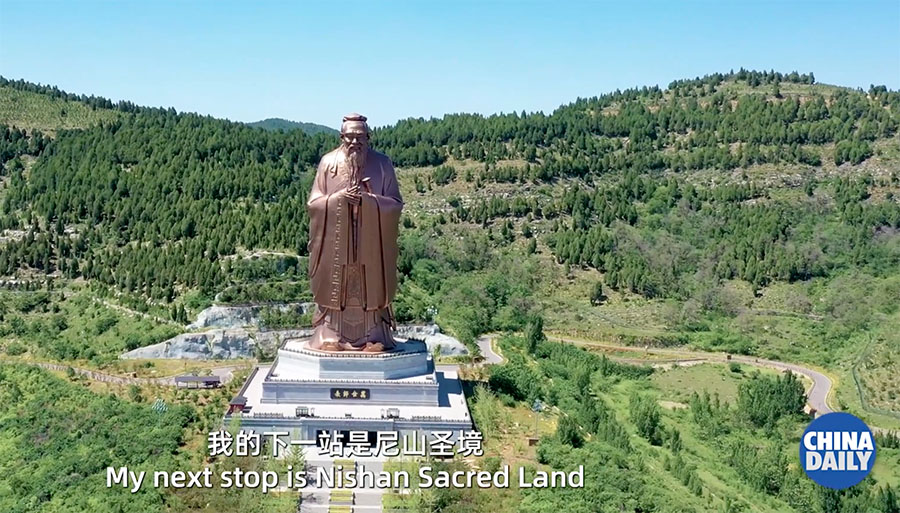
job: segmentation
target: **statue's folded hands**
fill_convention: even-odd
[[[359,205],[361,201],[361,196],[358,189],[358,186],[354,186],[354,187],[341,190],[338,194],[339,194],[351,205]]]

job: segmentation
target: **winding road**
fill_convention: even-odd
[[[833,386],[832,380],[824,374],[814,369],[795,364],[741,355],[729,355],[725,353],[717,353],[680,349],[652,348],[642,348],[574,339],[553,335],[551,339],[576,345],[609,351],[662,355],[672,357],[651,360],[638,358],[625,358],[620,356],[606,355],[612,360],[627,363],[658,366],[665,365],[684,365],[699,362],[714,362],[719,363],[736,362],[754,366],[790,371],[806,377],[813,383],[807,392],[807,404],[814,410],[816,417],[839,410],[828,405]],[[874,433],[885,433],[900,434],[900,431],[868,424]]]
[[[827,402],[833,386],[832,381],[828,376],[816,370],[795,364],[747,356],[679,349],[651,348],[643,348],[574,339],[551,334],[548,339],[585,347],[589,347],[610,352],[630,352],[648,355],[658,355],[671,357],[661,359],[649,360],[642,358],[630,358],[614,355],[607,355],[611,360],[640,365],[648,364],[656,366],[663,365],[682,365],[700,362],[712,362],[723,363],[732,362],[780,370],[787,370],[807,377],[812,384],[807,393],[807,400],[810,407],[815,411],[817,416],[835,411]],[[492,342],[499,334],[487,334],[478,338],[477,343],[484,359],[479,365],[488,365],[502,363],[504,358],[493,350]],[[458,367],[458,365],[446,365],[446,367]]]
[[[503,362],[502,356],[493,351],[493,340],[498,335],[494,334],[489,335],[483,335],[478,338],[476,342],[484,359],[481,363],[481,365],[499,364]]]
[[[720,363],[735,362],[760,367],[770,368],[784,371],[788,370],[806,377],[813,383],[807,393],[807,400],[811,408],[815,411],[817,416],[836,411],[828,405],[828,399],[833,386],[830,378],[822,373],[813,369],[790,363],[748,356],[679,349],[651,348],[643,348],[580,340],[552,335],[552,339],[580,346],[620,352],[632,352],[650,355],[670,356],[672,358],[653,360],[625,358],[608,355],[610,359],[627,363],[650,364],[667,364],[678,365],[693,362],[715,362]]]

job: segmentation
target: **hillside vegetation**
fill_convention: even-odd
[[[314,135],[318,133],[323,133],[337,135],[338,131],[330,127],[313,123],[292,121],[280,118],[269,118],[246,124],[253,127],[260,128],[272,131],[285,131],[300,130],[309,135]]]
[[[102,122],[116,119],[118,113],[109,109],[96,108],[79,101],[73,101],[25,90],[17,89],[4,85],[0,85],[0,117],[5,125],[30,132],[34,130],[51,133],[61,130],[86,128],[98,125]]]
[[[833,404],[883,428],[900,428],[900,397],[895,394],[900,320],[900,93],[876,85],[865,91],[818,84],[812,74],[740,71],[578,99],[550,113],[457,114],[435,119],[409,119],[374,131],[373,143],[395,161],[406,206],[401,223],[397,316],[401,322],[436,322],[468,344],[487,331],[538,333],[619,344],[680,346],[806,363],[837,378]],[[0,347],[10,359],[65,361],[105,369],[120,351],[163,340],[175,329],[160,316],[182,324],[211,302],[308,300],[306,274],[307,216],[305,202],[318,158],[339,143],[334,134],[262,130],[210,117],[69,94],[50,87],[4,80],[0,85],[0,158]],[[539,451],[510,451],[505,433],[516,426],[478,413],[481,430],[498,423],[492,441],[503,456],[562,469],[598,456],[592,489],[554,496],[538,491],[494,498],[519,511],[557,511],[563,499],[585,511],[602,502],[615,511],[895,511],[897,453],[889,451],[873,479],[839,494],[815,494],[791,464],[802,420],[797,382],[768,376],[740,377],[727,406],[703,395],[670,412],[658,410],[658,400],[672,397],[646,368],[616,364],[565,345],[539,340],[525,344],[513,336],[505,339],[511,362],[473,380],[485,381],[473,408],[513,416],[538,398],[552,405]],[[768,404],[748,404],[744,385],[774,394]],[[489,511],[490,500],[455,497],[460,506]],[[145,314],[139,321],[104,311],[110,304]],[[78,114],[78,124],[64,125],[59,106]]]
[[[17,365],[0,364],[0,399],[3,405],[0,409],[0,472],[0,509],[12,513],[26,512],[135,511],[163,511],[163,491],[151,489],[133,495],[121,487],[106,488],[106,466],[125,466],[150,473],[157,469],[174,467],[180,463],[175,453],[183,441],[183,430],[196,416],[190,406],[171,405],[165,412],[153,410],[149,405],[139,405],[111,396],[97,395],[41,370]]]

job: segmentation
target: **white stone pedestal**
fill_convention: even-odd
[[[271,366],[260,366],[251,374],[238,396],[245,405],[241,414],[241,428],[265,431],[272,429],[295,431],[301,438],[314,438],[319,431],[349,430],[418,432],[470,430],[473,426],[457,374],[451,370],[437,371],[424,343],[416,340],[399,343],[395,349],[384,353],[327,352],[309,349],[304,339],[287,340],[279,350],[276,360]]]

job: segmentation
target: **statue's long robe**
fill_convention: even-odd
[[[336,193],[348,187],[349,179],[342,163],[343,152],[338,148],[324,156],[320,161],[312,190],[307,203],[310,218],[309,271],[314,300],[321,307],[340,310],[344,307],[345,296],[342,285],[345,281],[346,266],[353,263],[352,246],[351,205]],[[361,179],[369,177],[368,188],[360,184],[358,263],[362,264],[364,291],[364,310],[369,311],[387,308],[395,295],[397,287],[398,225],[403,204],[392,163],[388,157],[369,148]]]

